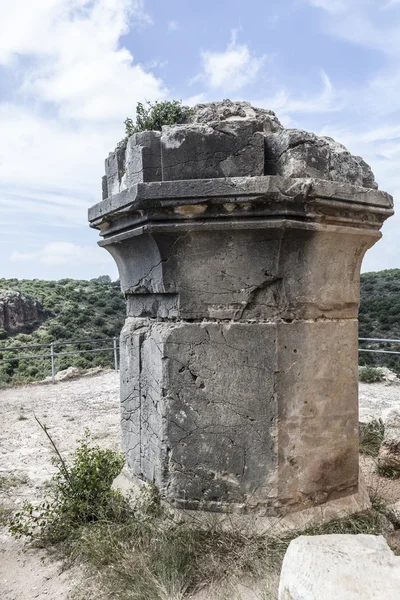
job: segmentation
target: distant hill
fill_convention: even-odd
[[[0,347],[50,343],[58,341],[113,337],[119,334],[125,318],[125,302],[120,290],[119,282],[113,282],[107,275],[89,281],[66,279],[56,281],[0,279],[0,297],[28,297],[31,303],[35,301],[42,307],[45,320],[41,323],[37,320],[31,324],[36,328],[30,333],[20,333],[11,336],[4,326],[0,329]],[[0,384],[14,383],[42,379],[50,374],[50,359],[24,359],[18,361],[0,362]],[[93,354],[78,354],[56,358],[56,370],[61,370],[70,366],[77,366],[85,369],[100,365],[106,366],[113,364],[112,353],[100,353]],[[18,351],[19,355],[26,355],[47,353],[48,349],[35,348]],[[87,345],[72,345],[56,350],[72,352],[85,349]],[[8,358],[14,354],[6,353],[0,351],[0,358]],[[20,294],[8,294],[8,289]]]
[[[361,274],[361,301],[359,315],[359,337],[366,337],[390,339],[400,339],[400,269],[393,269],[376,272]],[[400,355],[383,355],[360,353],[360,364],[385,365],[400,373]],[[377,343],[368,345],[372,348],[400,351],[400,345]]]

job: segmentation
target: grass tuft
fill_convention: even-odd
[[[359,381],[366,383],[375,383],[383,381],[383,376],[382,371],[378,368],[368,365],[359,367]]]
[[[22,485],[28,483],[28,476],[24,474],[19,475],[4,475],[0,476],[0,491],[2,491]]]
[[[381,419],[379,419],[360,426],[359,431],[359,453],[375,457],[378,456],[384,437],[384,425]]]
[[[380,476],[395,480],[400,478],[400,468],[398,467],[392,467],[378,462],[377,466],[376,467],[377,472]]]

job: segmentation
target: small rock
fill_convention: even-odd
[[[101,373],[105,372],[104,373],[109,371],[109,369],[105,369],[104,367],[99,366],[88,369],[83,375],[83,377],[88,377]]]
[[[55,382],[59,382],[78,377],[81,375],[81,369],[76,367],[69,367],[68,369],[58,372],[55,376]]]

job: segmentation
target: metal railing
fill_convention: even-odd
[[[40,354],[21,355],[5,358],[1,358],[0,362],[10,362],[24,360],[43,358],[49,358],[51,361],[51,374],[52,382],[54,385],[56,372],[55,367],[55,359],[61,356],[89,353],[89,354],[113,351],[114,364],[114,368],[117,373],[118,369],[118,354],[119,346],[117,337],[111,338],[102,338],[78,340],[74,340],[62,342],[53,342],[46,344],[37,344],[14,346],[0,347],[0,352],[18,351],[22,349],[41,348],[49,348],[51,352]],[[77,344],[86,344],[103,343],[105,342],[112,342],[112,346],[101,348],[90,348],[86,350],[75,350],[71,352],[55,352],[55,347],[72,345]]]
[[[359,338],[359,341],[362,342],[385,343],[400,344],[400,339],[393,339],[371,338]],[[369,348],[365,349],[363,348],[359,348],[359,352],[367,352],[374,353],[389,354],[400,355],[400,351],[386,350]]]
[[[115,335],[113,338],[102,338],[78,340],[73,340],[62,342],[53,342],[46,344],[37,344],[0,347],[0,352],[19,351],[23,349],[40,348],[49,348],[50,353],[24,355],[5,358],[1,358],[0,362],[9,362],[42,358],[49,358],[51,361],[51,374],[52,382],[55,383],[55,377],[56,373],[55,366],[55,361],[56,357],[88,353],[90,354],[106,352],[113,352],[114,364],[114,368],[117,373],[118,369],[118,356],[119,346],[118,339]],[[99,343],[112,342],[112,346],[83,350],[75,350],[71,352],[55,352],[55,347],[72,345],[77,344],[101,344]],[[385,343],[400,344],[400,339],[366,338],[359,338],[359,342]],[[372,348],[359,348],[359,352],[364,352],[400,355],[400,351],[376,349]]]

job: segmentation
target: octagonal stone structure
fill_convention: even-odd
[[[109,251],[118,265],[122,289],[127,298],[127,317],[120,339],[121,363],[122,441],[130,471],[138,480],[156,482],[165,502],[178,509],[247,514],[270,518],[317,510],[319,517],[335,516],[343,508],[352,513],[365,507],[366,499],[360,494],[358,462],[358,338],[359,273],[364,254],[380,237],[379,228],[393,212],[392,197],[378,189],[369,165],[329,138],[283,128],[273,112],[253,108],[250,104],[226,102],[197,106],[190,123],[135,135],[106,160],[106,176],[103,181],[103,201],[89,209],[90,224],[101,232],[100,245]]]

